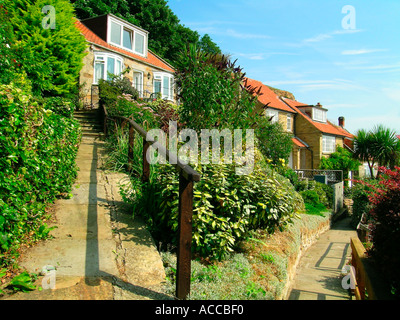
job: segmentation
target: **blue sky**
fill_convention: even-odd
[[[355,134],[358,129],[370,129],[379,124],[383,124],[400,134],[400,0],[384,0],[380,2],[373,0],[193,0],[169,0],[168,5],[184,25],[199,32],[200,36],[208,33],[224,52],[231,55],[233,60],[238,59],[237,65],[241,66],[248,77],[261,81],[268,85],[292,92],[298,101],[309,104],[315,104],[319,102],[328,109],[328,119],[335,123],[340,115],[346,118],[346,129]]]

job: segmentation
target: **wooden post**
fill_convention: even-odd
[[[179,213],[178,242],[177,263],[176,286],[176,297],[181,300],[186,299],[190,292],[191,264],[191,252],[192,230],[193,199],[193,182],[186,179],[180,171],[179,180]]]
[[[150,165],[148,161],[147,160],[146,154],[149,147],[150,146],[148,142],[147,143],[144,137],[143,140],[143,157],[142,155],[143,161],[143,169],[142,180],[143,182],[147,182],[149,181],[150,171]]]
[[[135,135],[135,131],[133,126],[131,125],[129,125],[129,138],[128,155],[128,169],[131,170],[132,170],[133,162],[133,152]]]

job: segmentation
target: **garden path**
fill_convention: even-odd
[[[341,285],[341,272],[343,267],[347,264],[351,257],[350,237],[357,237],[356,231],[350,227],[350,222],[348,217],[335,222],[330,230],[321,235],[319,239],[305,253],[301,259],[295,275],[291,290],[288,296],[288,300],[349,300],[350,296],[347,290],[343,289]]]

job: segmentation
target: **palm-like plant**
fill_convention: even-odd
[[[400,159],[400,141],[393,130],[386,128],[382,125],[378,125],[371,131],[367,131],[363,129],[358,131],[354,142],[355,150],[354,156],[359,160],[367,163],[372,177],[373,177],[373,168],[376,163],[379,166],[391,167],[392,168],[397,165]]]
[[[396,134],[392,129],[386,128],[382,125],[377,125],[374,129],[372,133],[373,139],[373,152],[377,160],[379,166],[390,167],[394,167],[400,156],[400,145],[399,140],[396,136]]]
[[[365,129],[361,129],[357,131],[356,137],[354,143],[354,150],[355,148],[354,157],[357,159],[363,162],[367,162],[370,172],[372,178],[373,176],[373,167],[376,161],[373,156],[371,148],[373,143],[371,142],[373,141],[371,133],[366,131]]]

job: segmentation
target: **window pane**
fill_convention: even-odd
[[[335,152],[336,146],[336,144],[335,137],[329,136],[323,136],[323,152],[327,153],[331,153]]]
[[[142,97],[143,89],[143,74],[139,72],[134,72],[133,81],[133,85],[134,87],[140,94]]]
[[[157,80],[155,80],[154,83],[154,93],[161,93],[161,81]]]
[[[123,46],[128,49],[131,50],[132,50],[132,32],[128,30],[124,29],[123,32]]]
[[[326,111],[314,108],[313,113],[313,118],[314,116],[313,120],[324,122],[326,122]]]
[[[108,57],[107,62],[107,72],[113,74],[115,73],[115,62],[114,58]],[[107,79],[110,80],[110,78],[108,74],[107,75]]]
[[[104,63],[100,62],[96,62],[95,65],[95,78],[94,80],[97,84],[100,79],[104,79]]]
[[[163,79],[163,97],[168,97],[169,93],[169,77],[164,76]]]
[[[120,60],[116,60],[117,66],[116,71],[115,71],[118,76],[122,71],[122,62]]]
[[[138,33],[135,33],[135,51],[141,54],[144,54],[144,36]]]
[[[117,23],[111,21],[111,38],[110,36],[111,42],[112,42],[116,44],[121,45],[121,27],[119,24],[115,24]]]

